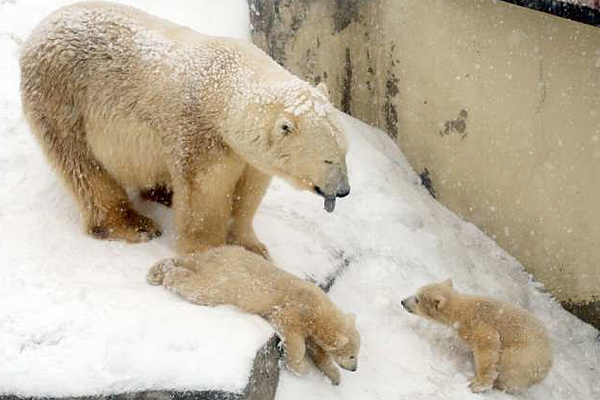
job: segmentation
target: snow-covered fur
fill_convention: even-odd
[[[353,371],[357,370],[357,360],[360,347],[360,336],[355,326],[355,315],[342,313],[320,288],[280,269],[265,259],[238,246],[223,246],[176,259],[166,259],[152,266],[147,275],[148,283],[155,285],[163,284],[169,291],[177,294],[194,303],[207,306],[232,305],[246,312],[259,315],[269,321],[280,334],[283,339],[286,352],[286,361],[289,368],[300,375],[307,371],[305,356],[307,350],[317,367],[337,385],[340,381],[340,373],[334,362],[346,369]]]
[[[469,385],[473,392],[483,392],[493,387],[510,392],[519,392],[534,384],[541,382],[547,376],[552,364],[552,353],[550,340],[545,328],[535,316],[517,305],[488,298],[464,295],[454,290],[451,280],[440,283],[429,284],[420,289],[416,295],[402,300],[402,305],[410,312],[423,317],[452,326],[473,350],[476,375]]]
[[[148,240],[161,233],[154,222],[134,212],[124,187],[146,190],[158,186],[172,190],[180,251],[186,253],[224,244],[228,240],[265,256],[268,251],[255,235],[252,225],[254,215],[273,175],[283,177],[301,188],[313,191],[324,197],[331,211],[336,196],[347,196],[349,189],[345,159],[346,150],[343,136],[333,119],[325,87],[313,87],[290,74],[252,44],[235,39],[206,36],[127,6],[103,2],[88,2],[74,4],[58,10],[41,22],[24,44],[20,58],[22,99],[25,115],[48,158],[65,181],[80,205],[88,232],[98,237],[136,242]]]

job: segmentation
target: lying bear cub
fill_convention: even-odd
[[[163,285],[169,290],[196,304],[208,306],[233,305],[246,312],[259,315],[271,323],[283,339],[288,368],[299,375],[306,374],[308,366],[304,357],[307,351],[316,366],[337,386],[340,382],[340,373],[335,363],[347,370],[356,371],[360,342],[360,336],[355,326],[355,316],[342,313],[320,288],[278,268],[274,264],[255,254],[237,246],[223,246],[180,258],[163,260],[152,266],[147,275],[147,281],[153,285]]]
[[[547,376],[552,364],[552,354],[550,340],[542,323],[533,315],[517,305],[498,301],[488,298],[464,295],[454,290],[451,280],[440,283],[429,284],[420,289],[417,294],[402,300],[402,305],[411,313],[454,327],[460,335],[473,350],[476,375],[469,385],[473,392],[485,392],[493,387],[509,392],[519,392],[534,384],[541,382]]]

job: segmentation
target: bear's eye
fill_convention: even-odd
[[[281,125],[281,129],[284,134],[287,134],[291,132],[292,130],[291,126],[289,124],[285,123]]]
[[[417,298],[419,297],[415,298],[415,303],[418,304],[419,302],[419,298]]]
[[[352,360],[355,359],[355,356],[351,355],[349,358]]]

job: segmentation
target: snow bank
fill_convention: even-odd
[[[171,213],[162,206],[136,203],[137,208],[160,222],[166,235],[149,243],[137,245],[98,241],[83,235],[76,206],[47,165],[20,113],[16,56],[17,43],[45,15],[67,1],[0,0],[0,224],[0,393],[62,396],[153,389],[239,388],[245,383],[253,354],[273,331],[261,320],[226,307],[204,308],[191,305],[143,281],[147,268],[156,260],[173,254],[175,232]],[[594,340],[598,332],[566,312],[527,275],[520,264],[472,225],[464,222],[431,198],[394,143],[380,131],[340,114],[340,122],[348,132],[352,195],[339,201],[333,214],[324,213],[319,197],[294,190],[275,180],[256,218],[256,229],[281,267],[322,284],[338,275],[330,294],[344,310],[356,312],[363,342],[358,373],[343,372],[342,385],[335,388],[315,370],[305,379],[283,373],[277,397],[282,400],[303,399],[474,399],[483,397],[469,393],[467,382],[473,371],[469,352],[450,330],[403,312],[398,301],[426,283],[451,277],[459,291],[485,294],[520,304],[540,317],[549,326],[555,349],[555,365],[546,381],[523,395],[521,399],[600,399],[600,390],[596,382],[600,368],[600,344]],[[245,1],[162,2],[138,0],[125,2],[208,33],[248,38],[248,25]],[[492,391],[486,399],[507,399],[515,397]]]

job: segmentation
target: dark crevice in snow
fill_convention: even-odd
[[[323,291],[327,293],[331,288],[335,282],[344,272],[350,265],[352,261],[352,258],[346,255],[345,251],[341,250],[336,250],[334,256],[337,261],[337,264],[335,270],[325,278],[325,280],[321,282],[313,278],[309,277],[308,280],[320,287]]]
[[[429,170],[426,168],[424,168],[424,171],[419,174],[419,176],[421,180],[421,185],[423,185],[434,199],[437,199],[435,189],[434,190],[432,179],[431,179]]]

